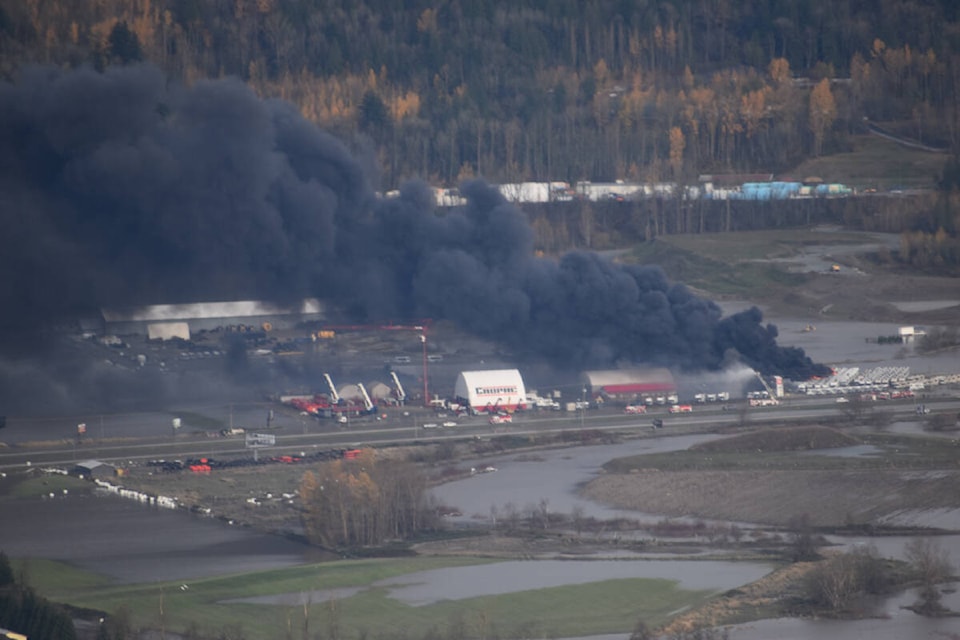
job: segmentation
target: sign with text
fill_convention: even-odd
[[[245,440],[246,447],[258,447],[275,446],[276,436],[273,434],[247,433]]]

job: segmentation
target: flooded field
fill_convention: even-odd
[[[123,583],[181,580],[302,564],[318,559],[309,547],[178,511],[157,510],[112,498],[74,496],[40,501],[6,501],[2,508],[18,517],[0,517],[0,536],[6,552],[14,557],[33,556],[62,560]],[[388,590],[391,597],[411,606],[511,592],[619,578],[658,577],[679,581],[684,588],[725,590],[755,580],[770,570],[763,564],[666,559],[654,560],[625,557],[586,561],[522,561],[412,573],[375,585]],[[437,494],[443,502],[459,506],[468,520],[483,520],[509,502],[521,508],[545,500],[551,510],[567,512],[578,505],[597,517],[640,514],[609,509],[575,497],[575,488],[598,472],[600,465],[616,456],[685,448],[714,436],[684,436],[498,457],[483,460],[498,470],[438,487]],[[861,638],[924,638],[927,633],[956,631],[957,619],[931,621],[898,608],[909,601],[909,594],[876,603],[893,635],[873,635],[875,620],[827,623],[798,620],[772,620],[734,629],[733,640],[836,638],[842,640]],[[833,541],[840,545],[872,544],[885,557],[902,557],[907,538],[839,538]],[[335,593],[279,594],[256,600],[261,604],[296,605],[328,598],[346,599],[355,593],[338,589]],[[960,535],[939,538],[954,559],[960,557]]]
[[[540,451],[530,454],[515,454],[480,460],[465,461],[465,465],[480,467],[492,465],[498,472],[481,474],[438,486],[432,491],[440,503],[458,509],[462,515],[451,518],[452,522],[489,521],[511,508],[521,511],[545,502],[549,510],[557,513],[570,514],[577,508],[586,516],[601,519],[619,517],[637,518],[643,515],[633,511],[619,510],[580,498],[576,493],[578,487],[595,477],[604,463],[615,457],[662,452],[687,448],[695,444],[718,438],[714,433],[666,438],[632,440],[616,444]]]
[[[411,606],[424,606],[447,600],[460,600],[562,586],[631,578],[661,579],[675,581],[681,589],[724,591],[756,580],[769,573],[772,567],[759,563],[739,563],[704,560],[696,562],[669,560],[539,560],[535,561],[513,561],[462,567],[452,567],[412,573],[374,583],[371,588],[387,589],[389,596]],[[248,603],[296,605],[305,602],[320,602],[333,597],[341,599],[358,591],[335,590],[259,597],[240,600]]]
[[[10,557],[32,557],[58,560],[99,574],[119,583],[133,583],[181,580],[291,566],[324,559],[324,555],[311,547],[289,540],[229,525],[218,520],[196,516],[182,511],[152,508],[122,498],[73,495],[43,500],[16,500],[0,503],[0,546]]]
[[[902,311],[913,312],[918,312],[930,311],[949,308],[960,305],[960,300],[936,300],[932,301],[891,302],[891,304]]]
[[[913,374],[960,373],[960,358],[954,350],[942,353],[925,354],[918,352],[913,345],[895,344],[880,344],[877,337],[896,336],[902,324],[895,323],[830,320],[813,313],[807,318],[784,318],[765,310],[764,321],[776,325],[779,332],[778,344],[802,348],[812,360],[830,365],[855,365],[865,369],[883,366],[908,366]],[[720,305],[726,315],[751,307],[750,303],[729,301]]]
[[[941,618],[928,618],[920,616],[905,608],[917,600],[917,592],[909,591],[898,596],[869,603],[873,617],[865,620],[844,620],[783,618],[759,621],[730,628],[730,640],[817,640],[821,639],[840,640],[948,640],[960,632],[960,619],[951,617]],[[944,594],[943,605],[954,610],[960,610],[960,591]]]

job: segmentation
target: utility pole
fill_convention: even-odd
[[[586,387],[583,387],[582,390],[580,408],[580,420],[581,432],[584,428],[584,424],[586,408],[585,395],[586,397]]]
[[[430,407],[430,401],[428,389],[428,369],[427,346],[427,342],[426,333],[424,332],[420,334],[420,338],[422,345],[422,355],[423,377],[423,385],[424,407]]]

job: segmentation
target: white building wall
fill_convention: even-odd
[[[523,380],[517,369],[504,370],[466,371],[460,373],[455,384],[455,396],[465,399],[470,406],[475,412],[494,411],[500,410],[513,411],[526,408],[526,392]]]

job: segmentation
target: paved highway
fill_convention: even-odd
[[[688,414],[669,414],[664,408],[655,408],[646,415],[623,415],[613,408],[574,413],[546,411],[517,414],[512,424],[492,425],[482,416],[456,418],[456,427],[423,428],[424,422],[440,424],[445,420],[424,409],[387,410],[387,419],[357,418],[344,428],[329,421],[319,421],[276,409],[269,429],[264,423],[270,406],[260,402],[228,409],[240,425],[239,416],[251,419],[243,424],[253,424],[254,415],[264,425],[247,431],[275,434],[276,446],[260,450],[261,457],[307,453],[325,449],[490,437],[501,435],[533,435],[585,429],[608,431],[639,431],[653,435],[652,420],[659,417],[665,424],[656,434],[664,436],[741,424],[805,422],[843,417],[845,407],[830,401],[801,398],[773,407],[743,409],[743,405],[733,405],[726,412],[714,405],[698,405]],[[10,469],[27,465],[39,466],[68,465],[82,460],[97,459],[121,464],[135,460],[204,457],[251,457],[243,435],[220,436],[218,430],[173,430],[170,413],[110,415],[90,422],[83,437],[77,438],[75,417],[55,419],[40,430],[29,421],[16,421],[7,429],[14,438],[0,449],[0,468]],[[886,402],[868,407],[903,420],[917,416],[913,402]],[[960,400],[941,400],[927,402],[934,412],[958,412]],[[58,436],[53,438],[35,437],[42,434]]]

